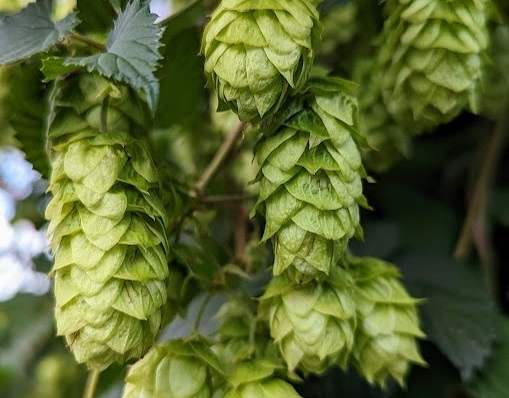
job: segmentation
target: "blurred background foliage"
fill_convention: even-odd
[[[428,339],[421,346],[429,368],[413,367],[405,390],[391,384],[385,391],[370,386],[354,373],[333,369],[323,377],[309,379],[295,386],[304,397],[329,398],[335,397],[356,398],[390,397],[505,398],[509,396],[509,246],[509,152],[506,147],[509,112],[508,103],[509,31],[507,3],[501,0],[499,9],[493,11],[491,26],[492,40],[481,115],[465,113],[427,135],[406,138],[405,151],[394,151],[386,165],[371,172],[371,182],[365,185],[365,193],[373,210],[362,213],[365,241],[352,243],[351,251],[357,255],[373,255],[399,265],[411,294],[426,299],[419,310]],[[257,276],[240,285],[257,295],[268,278],[266,270],[271,263],[270,248],[257,244],[262,227],[260,218],[248,218],[256,195],[256,187],[250,184],[257,172],[251,153],[257,138],[247,130],[232,144],[221,168],[198,194],[189,195],[216,152],[238,128],[238,118],[231,112],[216,113],[213,98],[205,87],[202,58],[198,56],[202,28],[216,1],[163,0],[152,3],[154,11],[171,16],[163,37],[164,60],[158,72],[161,84],[161,97],[151,133],[154,154],[166,179],[178,182],[173,189],[171,205],[179,233],[172,236],[174,265],[183,275],[182,287],[176,294],[179,315],[162,333],[162,337],[184,335],[191,329],[205,295],[196,296],[197,285],[210,291],[213,298],[206,306],[200,330],[211,334],[215,328],[215,311],[225,299],[225,288],[239,285],[248,272]],[[81,396],[86,378],[86,368],[76,365],[61,339],[56,339],[52,316],[52,299],[44,285],[20,286],[12,299],[5,293],[19,274],[6,278],[8,262],[0,262],[0,292],[5,294],[0,306],[0,397],[5,398],[71,398]],[[359,72],[363,59],[373,57],[383,22],[383,5],[377,0],[326,0],[319,6],[325,31],[316,62],[338,75],[357,80],[363,90],[370,90],[369,74]],[[44,109],[37,90],[45,90],[37,70],[27,63],[16,70],[0,70],[0,97],[9,99],[0,106],[1,152],[21,148],[40,175],[47,177],[42,130]],[[27,172],[22,179],[30,182],[31,192],[16,196],[7,183],[15,172],[0,160],[0,188],[9,198],[2,207],[5,224],[0,234],[3,241],[18,220],[30,221],[34,232],[44,228],[43,208],[47,202],[44,182]],[[112,21],[103,0],[77,0],[83,33],[94,34]],[[102,373],[97,396],[101,398],[120,397],[124,369],[115,366]],[[23,263],[22,270],[48,272],[51,258],[41,250]],[[5,259],[17,250],[13,245],[0,245],[0,258]],[[11,93],[7,86],[12,79],[27,88]],[[2,13],[15,10],[17,1],[3,1]],[[16,202],[16,212],[4,210]]]

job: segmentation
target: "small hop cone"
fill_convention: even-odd
[[[125,87],[117,87],[100,77],[85,75],[60,82],[55,96],[53,113],[48,133],[51,146],[52,171],[49,189],[53,196],[45,212],[49,221],[48,234],[56,258],[52,272],[55,278],[55,288],[57,333],[65,337],[78,362],[86,363],[89,368],[104,369],[114,361],[123,362],[141,357],[152,345],[160,327],[167,298],[168,269],[167,264],[168,247],[165,230],[166,218],[165,211],[160,200],[159,177],[145,142],[135,137],[140,131],[142,107]]]
[[[448,122],[468,106],[473,113],[478,111],[480,85],[483,69],[483,60],[488,43],[488,32],[486,24],[489,4],[487,0],[394,0],[386,4],[389,13],[380,42],[382,43],[379,59],[384,75],[382,84],[384,99],[390,113],[402,124],[429,130],[440,124]]]
[[[300,368],[304,373],[323,374],[332,364],[338,364],[345,368],[353,346],[356,321],[355,309],[356,305],[353,289],[353,282],[349,274],[339,267],[335,267],[327,280],[320,282],[313,281],[307,284],[295,285],[283,276],[273,278],[261,300],[260,314],[264,319],[268,319],[271,336],[280,349],[281,354],[286,362],[289,372]]]
[[[220,102],[237,113],[242,121],[253,121],[278,110],[286,94],[300,90],[306,82],[314,57],[314,47],[318,43],[321,33],[321,27],[316,6],[308,0],[278,0],[273,2],[240,0],[223,0],[213,14],[205,29],[202,44],[202,52],[205,57],[205,70],[217,91]]]
[[[133,365],[129,370],[125,380],[125,387],[122,398],[207,398],[211,397],[216,389],[215,384],[223,370],[217,357],[207,344],[201,341],[172,340],[155,346],[140,360]]]
[[[367,169],[380,173],[385,172],[401,159],[409,156],[411,149],[411,143],[412,137],[403,127],[398,124],[388,112],[382,97],[380,84],[382,71],[376,69],[376,65],[372,60],[365,62],[361,61],[357,66],[356,74],[357,75],[355,80],[361,82],[361,88],[359,94],[360,132],[367,142],[367,147],[362,149],[362,153],[363,163]]]
[[[412,363],[422,365],[426,364],[419,351],[417,339],[426,337],[420,328],[416,305],[420,301],[409,296],[400,281],[400,274],[395,267],[381,260],[373,258],[351,258],[352,267],[351,271],[354,276],[356,287],[356,295],[358,314],[358,326],[355,345],[353,352],[353,364],[358,370],[369,382],[384,386],[389,376],[395,379],[403,387],[405,383],[405,377]]]
[[[266,225],[262,241],[273,238],[275,257],[273,272],[276,277],[286,271],[296,283],[302,283],[326,277],[332,267],[343,258],[348,240],[356,234],[362,235],[359,219],[359,205],[368,206],[362,192],[362,179],[365,175],[356,141],[358,137],[357,105],[350,83],[339,79],[315,79],[311,82],[311,92],[302,109],[292,115],[272,134],[261,139],[255,149],[259,166],[260,195],[256,207],[263,206],[266,220]]]
[[[257,306],[254,300],[246,296],[231,297],[227,302],[222,305],[217,314],[218,322],[219,320],[218,335],[219,344],[216,348],[220,353],[225,363],[236,363],[253,357],[258,358],[266,355],[272,346],[270,343],[270,335],[265,322],[260,322],[257,318]]]
[[[302,398],[289,383],[279,378],[274,375],[277,365],[267,360],[260,359],[253,361],[240,363],[236,366],[228,377],[228,381],[232,388],[227,391],[223,398],[272,398],[276,397],[293,398]]]

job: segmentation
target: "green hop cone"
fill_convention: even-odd
[[[362,192],[362,179],[365,175],[356,141],[358,136],[357,103],[352,91],[351,83],[338,79],[316,79],[310,81],[310,90],[302,108],[287,118],[275,132],[261,139],[255,149],[259,166],[260,195],[256,207],[263,206],[266,224],[262,242],[273,237],[275,257],[273,271],[276,276],[286,271],[296,283],[304,283],[313,279],[322,279],[328,275],[331,269],[344,255],[348,240],[356,234],[362,235],[359,219],[359,205],[368,206]]]
[[[210,398],[215,390],[216,381],[223,372],[221,365],[217,357],[207,344],[198,340],[192,341],[172,340],[153,347],[144,358],[137,362],[130,368],[125,380],[125,387],[122,398]]]
[[[332,364],[338,364],[345,368],[353,346],[356,321],[356,306],[352,279],[348,273],[337,265],[332,270],[327,280],[320,282],[313,281],[307,284],[295,285],[284,276],[273,278],[261,299],[260,316],[268,321],[272,338],[277,345],[290,371],[300,368],[304,373],[323,374]]]
[[[46,217],[50,220],[48,231],[55,257],[54,267],[57,333],[65,337],[78,362],[86,363],[91,368],[104,369],[115,361],[123,362],[141,357],[152,345],[160,327],[167,298],[168,256],[167,238],[165,233],[166,215],[160,199],[160,181],[145,140],[135,137],[142,132],[143,107],[126,87],[118,87],[102,78],[90,75],[84,75],[59,82],[54,98],[52,119],[49,126],[50,154],[53,168],[49,188],[54,197],[46,208]]]
[[[236,112],[242,121],[251,121],[278,110],[286,94],[300,90],[306,82],[314,57],[314,47],[318,43],[321,33],[321,27],[316,6],[308,0],[277,0],[273,1],[255,0],[223,0],[213,14],[204,31],[202,46],[202,52],[205,57],[205,70],[216,89],[220,102]]]
[[[227,391],[223,398],[272,398],[276,397],[293,398],[299,398],[301,397],[289,383],[283,380],[278,378],[274,375],[277,365],[267,360],[260,359],[255,361],[246,362],[236,365],[232,372],[228,377],[228,381],[232,388]]]
[[[474,112],[478,112],[479,93],[483,67],[483,61],[488,42],[488,33],[486,25],[488,6],[488,0],[393,0],[387,3],[388,16],[381,39],[380,61],[384,76],[382,85],[384,98],[389,111],[400,123],[416,128],[429,129],[451,120],[467,107]]]
[[[272,344],[269,344],[270,335],[265,322],[260,322],[257,318],[257,306],[254,300],[246,296],[235,296],[230,298],[222,305],[217,313],[217,317],[219,322],[218,333],[219,344],[216,348],[226,363],[236,363],[253,357],[258,358],[266,355]]]
[[[355,278],[357,308],[358,312],[358,326],[355,345],[353,352],[353,364],[358,370],[370,383],[375,383],[384,386],[389,376],[393,377],[402,387],[405,383],[405,377],[412,363],[422,365],[426,364],[419,352],[417,339],[425,337],[419,326],[419,321],[416,306],[420,300],[410,297],[401,283],[399,271],[393,266],[381,260],[373,258],[351,258],[352,267],[351,271]]]
[[[360,131],[362,136],[366,139],[368,146],[362,150],[363,164],[369,169],[379,173],[385,172],[401,159],[409,156],[411,149],[411,136],[403,127],[398,124],[388,112],[382,97],[380,83],[383,71],[376,69],[375,63],[371,61],[365,62],[360,61],[356,72],[358,75],[356,79],[361,82],[361,88],[359,94]]]

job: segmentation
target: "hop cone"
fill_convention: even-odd
[[[320,279],[329,274],[330,268],[340,260],[345,253],[347,241],[356,233],[361,235],[358,204],[367,205],[362,193],[362,178],[364,174],[359,151],[354,139],[358,133],[357,108],[356,99],[352,96],[350,83],[337,79],[318,79],[313,82],[311,94],[301,110],[293,114],[272,134],[262,139],[256,147],[256,156],[261,168],[259,174],[260,192],[257,206],[264,205],[266,224],[263,241],[273,237],[275,255],[274,274],[279,275],[287,271],[297,283],[306,282],[312,279]]]
[[[301,397],[289,383],[274,376],[275,371],[277,366],[271,362],[266,360],[255,360],[257,361],[245,362],[237,365],[233,371],[228,377],[228,381],[232,387],[224,396],[224,398],[272,398],[276,397],[293,398],[299,398]]]
[[[231,297],[227,302],[222,305],[217,314],[219,322],[218,333],[219,344],[217,348],[226,363],[236,363],[240,361],[247,360],[253,357],[258,358],[264,356],[273,345],[269,344],[270,336],[265,323],[261,322],[257,319],[257,307],[255,301],[245,296]]]
[[[386,171],[404,157],[408,157],[411,147],[411,136],[393,118],[388,112],[382,97],[380,85],[382,70],[377,70],[374,61],[367,64],[360,62],[357,73],[360,75],[355,79],[361,82],[361,88],[359,94],[360,132],[363,137],[367,140],[368,146],[362,152],[363,163],[367,168],[379,173]]]
[[[254,120],[278,109],[287,92],[300,90],[306,81],[314,56],[313,48],[318,42],[321,32],[316,6],[308,0],[277,0],[273,1],[255,0],[223,0],[212,15],[203,35],[202,52],[205,56],[205,70],[216,88],[220,101],[238,114],[240,119],[246,121]]]
[[[332,365],[337,363],[345,367],[353,345],[355,326],[355,311],[356,305],[352,285],[352,280],[349,274],[339,267],[334,267],[326,281],[320,282],[315,281],[302,285],[295,285],[284,277],[274,277],[261,299],[261,316],[268,319],[272,338],[279,347],[281,353],[290,371],[298,368],[306,373],[322,374]]]
[[[380,59],[384,73],[383,86],[384,99],[391,114],[403,124],[430,129],[455,117],[467,106],[475,113],[477,108],[484,53],[488,42],[488,34],[486,23],[488,0],[394,0],[388,4],[389,17],[386,22],[381,40],[384,44],[380,51]]]
[[[196,341],[172,340],[156,346],[150,350],[148,354],[131,367],[126,377],[123,398],[210,398],[215,389],[214,385],[217,374],[222,372],[221,366],[216,356],[204,342]]]
[[[46,216],[50,221],[48,233],[55,256],[54,266],[57,332],[65,337],[77,360],[93,368],[103,369],[115,361],[123,362],[129,359],[141,357],[153,343],[161,323],[163,307],[167,300],[167,239],[165,233],[165,214],[160,199],[158,175],[145,142],[136,138],[143,114],[141,106],[127,89],[118,87],[99,77],[84,75],[61,83],[54,100],[53,117],[49,127],[49,136],[53,169],[49,189],[54,196],[46,210]]]
[[[358,326],[353,354],[353,363],[362,375],[371,383],[375,383],[383,386],[389,376],[393,377],[399,384],[404,385],[405,376],[412,363],[426,365],[420,354],[416,339],[425,337],[420,328],[416,305],[420,301],[409,296],[400,281],[399,271],[394,266],[374,258],[355,258],[351,260],[356,286],[356,296],[358,315]]]

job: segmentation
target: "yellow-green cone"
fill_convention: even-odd
[[[329,274],[330,270],[344,255],[348,240],[353,236],[362,234],[359,222],[359,205],[368,206],[362,192],[362,179],[365,175],[356,141],[358,134],[357,104],[351,83],[340,79],[328,78],[315,78],[310,81],[310,89],[301,108],[289,116],[276,131],[263,137],[254,149],[260,168],[259,174],[260,190],[257,206],[265,211],[266,224],[262,242],[273,237],[275,257],[273,271],[276,276],[287,272],[296,283],[304,283],[313,279],[323,279]]]
[[[138,138],[142,131],[144,108],[135,95],[125,87],[115,85],[100,77],[89,75],[82,75],[59,82],[54,96],[52,117],[49,127],[50,156],[53,166],[49,190],[54,195],[45,212],[49,221],[48,234],[55,257],[54,267],[57,333],[65,337],[78,362],[86,363],[91,368],[104,369],[115,361],[123,362],[141,357],[152,345],[159,330],[167,297],[168,268],[167,263],[168,248],[165,230],[166,216],[160,198],[160,180],[144,139]]]
[[[236,365],[232,372],[228,375],[227,379],[231,387],[223,397],[226,398],[302,398],[289,383],[273,375],[278,366],[267,360],[256,360],[254,361],[246,362]]]
[[[203,342],[196,340],[189,341],[181,340],[173,340],[154,346],[145,357],[137,362],[130,368],[125,380],[125,388],[122,398],[210,398],[216,389],[215,384],[217,379],[223,372],[221,364],[212,350]]]
[[[486,23],[489,0],[392,0],[387,3],[388,16],[380,42],[380,67],[384,74],[382,85],[384,98],[389,111],[397,121],[414,128],[431,129],[439,124],[448,122],[466,108],[474,112],[478,111],[479,94],[485,53],[488,43],[488,34]]]
[[[321,282],[312,281],[306,284],[296,285],[283,276],[273,278],[261,299],[260,306],[261,317],[268,320],[272,339],[277,344],[290,372],[300,368],[304,373],[323,374],[332,364],[338,364],[345,368],[354,343],[356,319],[356,305],[353,287],[353,282],[349,274],[340,267],[334,267],[326,280]]]
[[[392,377],[401,385],[405,385],[405,377],[412,364],[426,365],[420,354],[417,339],[426,337],[419,326],[419,320],[416,306],[420,301],[410,296],[401,283],[399,271],[393,266],[381,260],[374,258],[351,258],[351,271],[355,280],[355,285],[358,326],[353,352],[353,363],[357,370],[371,383],[384,386],[388,378]]]
[[[216,89],[220,102],[236,112],[242,121],[251,121],[278,110],[287,93],[301,90],[306,81],[314,58],[314,47],[320,39],[321,29],[316,6],[308,0],[223,0],[212,15],[203,35],[202,52],[205,57],[205,70]]]

